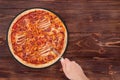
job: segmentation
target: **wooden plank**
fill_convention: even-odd
[[[78,34],[70,34],[70,38],[68,47],[67,52],[62,56],[65,57],[66,57],[72,60],[74,60],[82,66],[86,73],[86,74],[90,74],[87,76],[91,77],[91,79],[95,80],[99,79],[98,80],[103,78],[103,79],[107,80],[111,79],[110,76],[112,76],[109,71],[115,72],[114,75],[115,77],[115,74],[120,74],[120,70],[119,69],[120,65],[119,61],[120,59],[119,52],[120,52],[119,48],[103,48],[107,52],[103,53],[99,53],[99,49],[100,47],[96,45],[96,42],[94,42],[93,38],[96,38],[104,42],[105,41],[114,41],[111,38],[119,37],[120,35],[114,35],[114,36],[102,34],[102,36],[96,36],[94,33],[94,36],[92,32],[92,34],[82,34],[76,33]],[[52,75],[47,76],[48,77],[52,79],[53,75],[54,76],[56,72],[57,74],[56,69],[59,73],[60,67],[61,69],[60,64],[59,62],[52,66],[48,68],[41,70],[42,69],[35,71],[37,70],[27,68],[20,64],[13,58],[8,50],[7,46],[6,41],[1,39],[4,43],[4,45],[1,45],[0,48],[1,48],[0,52],[1,54],[0,59],[1,59],[0,63],[5,64],[0,66],[1,70],[1,77],[8,77],[13,78],[16,76],[12,76],[12,74],[16,74],[17,75],[19,74],[17,77],[26,75],[26,73],[29,73],[28,77],[30,78],[30,76],[34,74],[45,77],[45,78],[42,79],[46,79],[46,77],[46,75],[38,74],[39,72],[44,73],[42,72],[50,71],[47,73]],[[59,75],[55,79],[59,78],[64,79],[62,78],[61,77],[61,73],[63,77],[63,73],[61,71]],[[6,67],[10,65],[10,64],[14,64],[8,68]],[[92,75],[93,77],[96,73],[97,77],[93,78]],[[8,72],[4,72],[7,68]],[[109,68],[112,64],[112,68],[109,69]],[[9,76],[4,76],[4,74],[8,75]],[[82,44],[78,42],[82,41]],[[18,68],[19,66],[19,69],[15,69]],[[22,73],[24,74],[21,75],[21,73]],[[99,35],[101,35],[100,33]],[[104,60],[104,64],[103,62]],[[90,66],[87,66],[88,65]],[[104,76],[105,75],[107,76]]]
[[[119,58],[120,56],[119,54],[120,50],[120,43],[118,43],[118,45],[117,44],[112,47],[101,46],[97,43],[101,42],[106,43],[111,42],[115,42],[120,41],[120,34],[107,34],[93,33],[86,34],[84,33],[85,34],[75,33],[77,34],[73,33],[72,35],[72,32],[69,36],[69,41],[67,51],[66,53],[69,54],[69,57],[76,57],[80,58],[78,57],[86,58],[86,57],[88,58],[101,57],[113,60],[120,60]],[[2,54],[1,57],[4,57],[10,55],[9,52],[7,44],[7,39],[5,39],[1,38],[0,41],[1,46],[0,47],[1,48],[0,53]],[[95,34],[97,34],[97,37],[96,36]],[[116,46],[119,46],[117,47],[113,47]],[[99,37],[98,35],[99,34]],[[7,54],[4,54],[5,53]]]
[[[120,18],[119,20],[120,14],[119,15],[120,11],[120,10],[98,10],[97,12],[94,10],[83,10],[79,11],[71,10],[63,10],[65,11],[54,10],[54,12],[58,13],[66,24],[69,32],[88,32],[86,33],[91,32],[107,32],[111,33],[115,32],[120,33]],[[24,10],[26,9],[0,9],[1,13],[0,14],[0,18],[1,16],[0,21],[1,23],[0,24],[1,28],[0,26],[0,33],[3,34],[7,33],[7,31],[11,22],[17,14],[18,14]]]
[[[81,2],[77,1],[79,0],[74,1],[70,0],[71,1],[60,1],[62,0],[58,1],[49,0],[47,1],[44,0],[40,1],[42,0],[32,1],[27,1],[27,2],[23,0],[17,0],[19,1],[11,0],[11,2],[9,5],[9,0],[2,0],[4,1],[0,1],[0,8],[10,8],[8,9],[13,8],[23,8],[38,7],[50,8],[57,9],[62,9],[60,10],[65,9],[71,9],[69,10],[74,9],[80,10],[83,9],[87,9],[87,10],[89,9],[102,10],[100,9],[105,10],[114,10],[112,9],[119,10],[120,8],[117,6],[120,6],[120,2],[116,0],[115,2],[115,0],[107,1],[102,1],[98,0],[100,1],[94,1],[96,0],[89,1],[81,0]],[[55,6],[57,7],[54,7]]]
[[[51,79],[57,80],[61,79],[62,80],[67,80],[64,75],[63,72],[60,71],[61,67],[60,62],[58,62],[55,64],[47,68],[43,69],[32,69],[24,66],[20,64],[13,59],[12,58],[8,58],[8,60],[7,60],[4,58],[2,58],[0,62],[0,63],[3,62],[4,62],[4,65],[1,65],[0,68],[0,78],[16,78],[15,80],[17,80],[17,78],[21,79],[23,79],[23,80],[27,78],[28,79],[43,79],[47,80],[48,79],[53,80]],[[78,59],[80,60],[76,60],[78,64],[79,63],[81,65],[88,77],[89,76],[91,79],[96,80],[104,79],[107,80],[112,80],[111,77],[112,76],[115,76],[116,74],[119,75],[120,73],[119,69],[120,65],[118,60],[118,62],[112,61],[105,61],[104,64],[102,60],[90,60]],[[111,66],[112,65],[112,68],[111,69],[107,69]],[[72,59],[71,58],[69,59],[74,60],[76,59]],[[114,73],[111,75],[111,74],[113,71]],[[115,64],[113,66],[112,62],[113,63]],[[12,66],[9,65],[13,64],[12,65]],[[116,63],[117,65],[117,66],[115,65]],[[34,77],[37,76],[36,78]],[[8,62],[9,60],[9,64]],[[47,75],[46,73],[47,71]],[[94,76],[95,75],[97,76]]]
[[[71,57],[73,53],[77,53],[76,54],[80,52],[81,52],[81,54],[77,54],[82,57],[82,56],[85,52],[87,54],[86,57],[88,56],[89,58],[90,54],[92,56],[96,55],[94,56],[98,55],[99,56],[104,55],[106,57],[111,57],[109,56],[113,57],[117,58],[117,57],[119,58],[120,56],[118,56],[120,51],[120,43],[114,45],[113,43],[113,47],[110,47],[111,45],[107,47],[108,46],[102,46],[98,43],[102,42],[103,43],[116,42],[120,41],[120,34],[114,33],[115,34],[103,33],[105,34],[97,33],[70,33],[69,36],[68,40],[69,40],[68,44],[67,53],[70,53],[69,56],[71,55]],[[7,53],[9,52],[7,44],[7,40],[6,38],[2,38],[1,36],[0,41],[0,43],[1,47],[0,45],[1,50],[0,51],[4,52],[2,53],[0,54]],[[10,54],[5,54],[8,55]],[[114,47],[115,46],[117,47]],[[114,56],[111,56],[112,55]]]

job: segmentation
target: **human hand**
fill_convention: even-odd
[[[61,63],[62,65],[63,71],[68,79],[73,80],[89,80],[84,73],[80,65],[78,64],[74,61],[70,61],[69,59],[65,58],[66,59],[61,59]]]

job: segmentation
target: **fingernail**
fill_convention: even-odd
[[[62,56],[60,60],[62,63],[64,60],[64,58]]]

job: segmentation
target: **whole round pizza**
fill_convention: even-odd
[[[18,61],[26,66],[33,68],[43,68],[51,65],[54,63],[61,57],[65,50],[67,45],[67,32],[66,28],[64,24],[58,16],[57,16],[53,13],[49,11],[44,9],[39,9],[33,9],[27,10],[18,15],[13,21],[10,26],[8,33],[8,43],[10,50],[12,54]]]

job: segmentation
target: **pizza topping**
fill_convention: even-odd
[[[50,20],[44,19],[42,20],[40,20],[39,25],[38,27],[42,29],[44,29],[48,28],[51,24]]]
[[[27,18],[23,19],[24,23],[27,28],[29,28],[30,22],[31,21]]]
[[[16,37],[16,43],[19,44],[24,44],[25,42],[25,34],[17,34]]]

